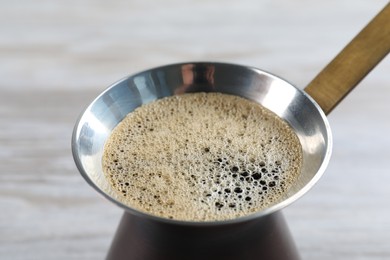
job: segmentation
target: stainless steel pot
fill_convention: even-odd
[[[116,200],[117,192],[112,190],[103,173],[101,160],[103,152],[103,147],[113,128],[129,113],[139,106],[163,97],[191,92],[219,92],[241,96],[256,101],[277,114],[291,125],[299,137],[303,152],[303,161],[302,170],[298,180],[281,201],[273,206],[249,216],[225,222],[238,222],[260,217],[276,211],[289,204],[307,191],[319,178],[325,169],[331,153],[331,136],[329,124],[325,115],[317,104],[304,92],[283,80],[266,72],[253,68],[230,64],[216,63],[186,63],[159,67],[130,76],[114,84],[101,94],[86,110],[75,128],[73,150],[76,163],[83,177],[96,189],[110,200],[122,207],[129,212],[146,217],[156,219],[152,216],[148,216],[125,205]]]
[[[106,198],[123,208],[125,212],[107,259],[265,259],[298,259],[299,255],[290,236],[280,210],[297,199],[309,190],[318,180],[323,173],[330,158],[332,147],[331,131],[326,116],[341,99],[390,51],[389,11],[389,5],[313,80],[304,92],[279,77],[255,68],[231,64],[204,62],[175,64],[156,68],[139,73],[123,79],[109,87],[90,104],[76,123],[72,141],[72,149],[75,162],[80,172],[87,182]],[[266,209],[247,216],[231,220],[214,222],[185,222],[161,218],[143,213],[123,204],[116,199],[116,192],[112,190],[104,176],[101,161],[104,144],[114,127],[129,113],[139,106],[167,96],[199,91],[210,92],[220,92],[241,96],[259,103],[274,112],[289,123],[298,135],[303,149],[303,165],[299,179],[280,201]]]

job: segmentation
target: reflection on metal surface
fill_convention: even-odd
[[[285,117],[286,112],[293,102],[297,93],[297,89],[291,88],[284,88],[283,85],[287,83],[283,82],[277,81],[272,81],[268,90],[267,95],[265,95],[263,100],[262,105],[268,108],[275,113],[281,117]]]

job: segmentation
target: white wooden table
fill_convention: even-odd
[[[60,0],[56,1],[0,0],[0,255],[0,259],[103,259],[113,236],[122,211],[98,195],[79,175],[73,162],[70,147],[72,129],[78,115],[91,100],[110,84],[127,75],[148,68],[173,62],[206,60],[228,62],[254,66],[272,72],[303,88],[387,2],[386,0],[292,1],[285,0],[201,1],[190,0],[146,1]],[[300,200],[284,210],[285,214],[303,259],[390,259],[390,169],[387,165],[390,161],[390,60],[388,56],[329,116],[334,135],[333,157],[326,173],[316,186]]]

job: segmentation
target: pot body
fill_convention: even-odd
[[[122,218],[107,257],[108,260],[127,260],[140,259],[144,260],[201,259],[220,259],[243,260],[247,259],[288,260],[300,259],[299,255],[287,226],[284,217],[280,211],[260,218],[238,223],[234,223],[223,225],[211,225],[203,226],[176,224],[152,220],[125,212]]]

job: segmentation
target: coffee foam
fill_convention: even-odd
[[[277,116],[257,103],[235,96],[217,93],[194,93],[164,98],[138,108],[129,114],[113,131],[105,145],[103,160],[103,168],[106,176],[114,189],[120,194],[119,201],[138,210],[161,217],[187,221],[212,221],[232,219],[250,214],[271,206],[279,201],[298,177],[302,161],[302,152],[298,137],[288,125]]]

